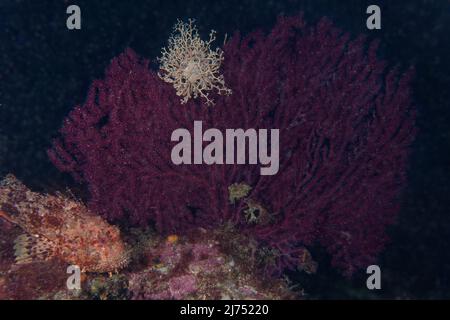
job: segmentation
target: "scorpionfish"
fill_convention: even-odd
[[[20,227],[25,232],[16,238],[14,247],[16,263],[21,264],[37,261],[43,261],[53,258],[58,258],[70,264],[79,266],[83,272],[116,272],[126,266],[129,259],[129,255],[125,245],[121,238],[119,229],[109,224],[100,217],[93,214],[82,203],[61,194],[51,195],[46,195],[31,191],[13,175],[9,174],[0,183],[0,217]]]

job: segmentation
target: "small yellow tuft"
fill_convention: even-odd
[[[177,235],[169,235],[167,238],[167,243],[172,244],[176,244],[178,242],[179,238]]]
[[[228,187],[229,195],[229,201],[234,205],[235,201],[247,197],[252,188],[248,184],[244,183],[234,183]]]
[[[210,45],[215,39],[215,32],[213,29],[209,36],[209,40],[206,42],[201,39],[196,28],[193,24],[194,20],[190,19],[188,23],[178,21],[174,28],[174,31],[169,40],[168,48],[162,48],[162,57],[158,58],[160,65],[160,71],[158,75],[162,80],[173,85],[178,96],[182,97],[181,102],[183,105],[191,98],[203,97],[208,105],[215,104],[209,97],[209,91],[214,89],[220,94],[231,94],[231,90],[225,87],[224,77],[219,72],[221,64],[223,60],[223,53],[221,49],[211,50]]]

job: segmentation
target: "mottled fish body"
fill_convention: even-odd
[[[123,268],[129,262],[126,247],[121,238],[119,229],[109,224],[100,217],[93,214],[80,202],[60,194],[48,195],[33,192],[12,175],[7,175],[0,183],[0,217],[21,227],[25,233],[16,238],[14,247],[16,258],[16,263],[27,263],[38,260],[45,260],[56,257],[70,264],[78,265],[82,270],[90,272],[112,272]]]

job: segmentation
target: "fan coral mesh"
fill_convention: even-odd
[[[267,272],[277,273],[286,268],[297,268],[305,247],[322,244],[332,256],[332,264],[348,274],[373,262],[387,240],[385,232],[386,226],[393,223],[399,204],[398,196],[405,181],[405,170],[409,147],[415,135],[414,123],[415,113],[411,102],[409,85],[413,71],[400,75],[397,69],[385,71],[385,63],[376,58],[377,43],[366,46],[363,36],[352,40],[323,18],[315,27],[306,26],[301,17],[281,18],[269,34],[256,32],[242,38],[237,32],[224,47],[223,75],[233,92],[231,96],[214,95],[217,107],[208,109],[198,101],[188,100],[183,108],[170,85],[161,81],[155,72],[148,69],[148,62],[129,50],[113,60],[103,80],[94,81],[84,105],[75,108],[65,121],[59,138],[49,152],[50,158],[59,169],[70,173],[90,188],[90,208],[111,220],[145,224],[152,223],[162,232],[179,234],[193,227],[212,227],[228,222],[257,241],[276,256]],[[174,165],[170,160],[172,131],[178,128],[192,129],[194,120],[202,120],[205,127],[223,130],[227,128],[280,129],[280,170],[275,176],[260,176],[259,165]],[[267,218],[248,220],[250,214],[256,214],[255,208],[260,208]],[[248,186],[238,197],[231,193],[237,185]]]
[[[168,49],[162,48],[162,57],[158,59],[160,63],[160,71],[159,75],[164,81],[172,84],[176,90],[177,95],[183,97],[180,102],[184,104],[191,98],[203,97],[206,101],[206,103],[212,105],[213,101],[209,97],[209,91],[215,89],[222,94],[230,94],[231,90],[225,87],[223,76],[219,72],[220,66],[223,60],[223,53],[219,47],[214,52],[210,48],[211,43],[215,40],[215,31],[211,31],[208,42],[203,41],[199,36],[196,28],[193,24],[193,20],[189,20],[189,23],[178,21],[174,28],[174,34],[170,37],[169,42]]]

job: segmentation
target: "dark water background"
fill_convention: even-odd
[[[291,274],[293,281],[299,283],[313,298],[450,298],[450,108],[449,103],[450,75],[449,68],[450,46],[450,2],[446,0],[382,1],[332,0],[266,1],[262,0],[190,1],[126,1],[0,0],[0,175],[12,172],[31,186],[42,190],[53,185],[72,185],[72,180],[58,173],[49,162],[45,153],[69,109],[84,101],[92,79],[101,78],[111,59],[129,46],[144,57],[154,58],[159,56],[161,47],[165,46],[176,19],[195,18],[201,34],[206,37],[210,29],[218,30],[218,39],[237,30],[246,33],[257,28],[270,30],[279,14],[291,15],[303,11],[308,22],[315,23],[322,15],[331,18],[337,26],[356,35],[364,32],[368,37],[381,39],[380,55],[394,65],[399,64],[404,67],[414,63],[418,72],[414,85],[415,102],[419,107],[418,127],[420,131],[413,149],[409,170],[409,184],[403,195],[403,204],[398,224],[390,229],[392,242],[381,256],[379,263],[382,269],[382,291],[369,292],[365,286],[365,273],[361,272],[352,279],[346,279],[327,266],[327,257],[320,258],[321,264],[317,275]],[[380,5],[382,12],[382,31],[370,31],[366,29],[366,7],[371,4]],[[66,29],[66,7],[71,4],[80,5],[82,13],[82,30],[70,31]]]

